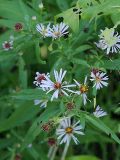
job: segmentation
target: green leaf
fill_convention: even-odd
[[[120,113],[120,107],[118,107],[115,111],[115,113]]]
[[[25,65],[24,59],[20,56],[19,59],[19,65],[18,63],[19,69],[19,78],[20,84],[20,88],[24,89],[27,88],[27,70],[24,69]]]
[[[28,132],[25,137],[25,141],[24,141],[22,149],[24,149],[24,146],[25,148],[28,144],[32,143],[32,142],[36,137],[37,136],[40,134],[41,130],[41,125],[48,121],[49,120],[56,117],[57,116],[61,114],[60,108],[58,103],[54,102],[50,103],[48,103],[46,110],[40,115],[41,116],[37,118],[32,125],[28,131]]]
[[[78,118],[80,118],[80,122],[84,130],[85,126],[85,115],[80,113],[80,117]]]
[[[87,155],[82,155],[80,156],[75,156],[65,159],[68,160],[100,160],[98,158],[90,155],[85,156]]]
[[[65,113],[65,106],[62,100],[61,100],[60,104],[60,108],[62,113]]]
[[[112,130],[107,126],[99,119],[93,116],[87,115],[86,114],[86,118],[88,121],[90,123],[102,131],[108,135],[112,136],[110,137],[112,138],[118,143],[120,144],[120,140]]]
[[[43,99],[49,96],[47,95],[46,94],[43,90],[39,89],[26,89],[24,90],[23,90],[19,92],[12,95],[13,98],[23,100],[32,100],[39,99]]]
[[[73,8],[69,9],[68,10],[63,12],[60,14],[59,14],[55,17],[56,19],[60,17],[63,17],[64,18],[64,22],[70,26],[73,31],[73,32],[78,33],[79,31],[79,14],[76,14],[73,12]],[[73,18],[70,18],[71,17]]]
[[[104,13],[101,15],[109,15],[115,13],[119,13],[119,10],[115,9],[118,7],[112,7],[114,6],[118,6],[120,5],[120,1],[118,0],[112,1],[114,0],[109,0],[101,1],[101,3],[98,3],[98,2],[94,0],[94,1],[89,0],[89,2],[91,1],[93,5],[91,6],[86,5],[88,4],[88,0],[78,0],[77,4],[80,8],[81,6],[83,10],[82,17],[84,19],[88,19],[90,20],[96,17],[96,19],[99,15],[99,13]]]
[[[27,150],[29,153],[35,160],[39,158],[40,154],[39,156],[39,153],[35,148],[31,147],[32,148],[28,148]]]
[[[63,69],[64,68],[68,65],[69,62],[63,57],[59,57],[53,65],[51,71],[52,72],[55,70],[53,69],[59,70],[61,68],[61,64]]]
[[[8,52],[1,52],[0,55],[0,62],[4,62],[5,61],[14,59],[14,58],[18,56],[14,53]]]
[[[25,19],[24,19],[27,12],[27,16],[28,14],[31,18],[33,15],[36,15],[36,12],[22,2],[22,0],[16,1],[17,0],[8,1],[10,0],[3,1],[5,0],[0,0],[0,15],[1,17],[14,20],[18,22],[18,21],[25,22]]]
[[[1,27],[4,26],[8,28],[14,29],[14,25],[16,24],[16,21],[5,19],[0,19],[0,25]]]
[[[1,122],[0,123],[0,132],[2,132],[6,130],[10,129],[21,124],[26,121],[30,120],[32,118],[38,113],[39,109],[40,108],[35,107],[29,103],[24,103],[26,104],[22,104],[22,106],[21,106],[13,112],[13,114],[7,119]]]
[[[120,70],[120,59],[117,59],[113,60],[108,60],[102,62],[104,63],[100,66],[106,69],[115,70]]]
[[[88,62],[82,59],[74,58],[73,57],[72,62],[75,64],[79,64],[87,67],[90,68],[90,65],[87,63]]]
[[[15,140],[14,136],[13,138],[7,139],[2,139],[4,138],[0,139],[0,150],[9,146],[15,141]]]
[[[75,52],[71,54],[73,55],[80,54],[80,53],[92,48],[90,45],[83,45],[79,47],[75,50]]]
[[[61,11],[67,10],[68,9],[68,5],[67,1],[63,0],[56,0],[57,3],[59,8],[61,9]]]

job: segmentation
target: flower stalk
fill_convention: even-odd
[[[61,160],[65,160],[65,156],[66,157],[69,146],[71,139],[70,139],[69,143],[66,143],[65,146],[61,159]]]

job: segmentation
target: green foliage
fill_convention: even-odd
[[[119,95],[120,87],[119,83],[120,69],[120,52],[107,55],[106,50],[98,48],[95,43],[99,41],[100,30],[102,29],[115,27],[115,29],[120,35],[120,8],[120,0],[80,0],[76,1],[68,0],[48,0],[44,1],[38,0],[0,0],[0,91],[0,160],[16,160],[15,156],[20,154],[23,159],[38,160],[45,160],[49,159],[47,155],[50,148],[47,143],[49,138],[53,138],[57,139],[56,132],[56,128],[59,128],[59,124],[62,118],[71,116],[73,120],[80,120],[85,135],[76,137],[79,139],[80,143],[77,147],[71,144],[67,155],[66,160],[97,160],[101,159],[106,160],[111,159],[120,160],[120,146],[119,148],[120,141],[119,137],[120,131],[120,118]],[[58,99],[54,99],[51,103],[52,92],[48,93],[40,87],[36,87],[33,83],[36,72],[45,73],[50,72],[51,80],[55,81],[53,77],[55,68],[58,72],[61,68],[67,71],[65,78],[65,83],[75,84],[74,79],[76,79],[80,84],[84,83],[85,76],[88,76],[88,98],[87,103],[84,107],[82,96],[71,93],[68,97],[64,95],[60,94]],[[50,26],[60,23],[59,19],[69,26],[69,32],[68,37],[63,36],[60,38],[53,39],[50,37],[44,38],[36,29],[36,25],[41,23],[47,25],[50,21]],[[97,69],[107,73],[109,77],[109,86],[97,91],[90,81],[90,74],[92,69]],[[96,105],[100,105],[108,114],[106,118],[98,118],[93,115]],[[63,153],[63,146],[53,146],[52,156],[50,160],[54,160],[52,158],[57,149],[56,159],[60,159]],[[11,41],[11,35],[13,38],[13,48],[7,51],[2,47],[5,41]],[[39,104],[35,106],[35,100],[47,100],[48,102],[46,108],[41,108]],[[43,125],[52,123],[50,132],[44,131]],[[22,25],[22,29],[18,30],[14,26],[19,23]],[[74,104],[72,109],[67,108],[69,103]],[[39,8],[42,1],[44,8]],[[111,153],[107,154],[109,148],[111,148]],[[72,90],[78,90],[77,86]],[[90,155],[96,155],[100,158],[98,158]]]
[[[120,144],[120,140],[119,139],[111,129],[104,124],[101,120],[97,119],[94,117],[93,117],[86,115],[86,119],[88,120],[88,123],[91,123],[98,128],[104,132],[109,136],[111,136],[111,138],[112,138],[117,142]]]
[[[72,157],[67,160],[97,160],[99,159],[93,156],[75,156],[77,157]]]
[[[24,103],[26,104],[22,104],[22,106],[21,106],[15,111],[14,112],[9,118],[4,121],[0,123],[0,132],[2,132],[6,130],[8,130],[16,126],[20,125],[26,121],[30,120],[30,119],[36,115],[39,110],[38,108],[33,108],[33,105],[32,105],[28,103]]]
[[[40,98],[44,99],[46,96],[44,91],[40,89],[25,89],[27,90],[23,90],[17,93],[12,95],[12,97],[20,100],[31,100],[40,99]]]
[[[115,59],[113,60],[109,60],[103,61],[104,64],[102,66],[103,68],[111,70],[120,70],[120,59]]]

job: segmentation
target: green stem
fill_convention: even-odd
[[[69,147],[70,142],[69,140],[69,144],[66,143],[64,150],[62,155],[61,160],[65,160],[66,155]]]
[[[50,158],[50,160],[54,160],[55,158],[56,153],[58,148],[58,146],[55,146],[52,154]]]
[[[52,147],[50,147],[48,152],[47,157],[50,158],[54,148]]]

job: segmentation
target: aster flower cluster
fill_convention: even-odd
[[[36,29],[44,38],[49,37],[53,37],[51,38],[55,39],[59,38],[69,33],[68,30],[69,26],[62,22],[60,24],[52,25],[54,26],[50,27],[50,23],[46,26],[42,24],[38,24],[36,25]]]
[[[85,78],[84,83],[81,83],[74,79],[74,84],[70,84],[66,81],[64,81],[65,76],[67,72],[66,69],[64,72],[63,69],[59,69],[61,70],[59,72],[55,70],[54,71],[54,78],[52,81],[49,73],[45,74],[44,73],[40,74],[39,72],[36,72],[35,82],[34,80],[33,84],[40,88],[48,94],[48,93],[52,92],[51,102],[52,101],[55,99],[58,99],[59,97],[64,95],[65,96],[70,96],[72,94],[80,95],[82,97],[84,105],[86,105],[87,101],[88,100],[87,95],[89,88],[87,82],[87,75]],[[108,75],[107,77],[106,73],[100,71],[93,69],[90,76],[91,77],[90,80],[91,81],[95,84],[92,86],[96,88],[96,90],[103,88],[103,87],[108,85],[108,83],[106,82],[108,79]],[[45,100],[36,100],[34,105],[41,104],[41,106],[46,106],[47,101]],[[43,105],[44,104],[46,105]]]
[[[70,97],[75,96],[81,96],[83,100],[83,104],[86,105],[88,98],[87,99],[87,94],[89,90],[88,83],[88,78],[86,75],[83,83],[78,82],[77,80],[73,79],[73,84],[69,84],[68,82],[64,80],[66,75],[67,71],[61,68],[60,71],[58,71],[54,70],[53,77],[48,73],[47,74],[43,73],[36,72],[36,74],[35,81],[32,83],[36,85],[36,87],[42,89],[46,94],[51,93],[51,97],[50,101],[52,101],[56,99],[58,99],[64,96]],[[83,131],[80,131],[84,129],[82,125],[81,126],[80,121],[76,122],[75,122],[73,117],[67,116],[69,117],[65,117],[60,120],[60,123],[56,131],[56,135],[58,136],[58,141],[60,144],[65,143],[66,143],[68,146],[72,138],[77,145],[79,141],[75,135],[77,134],[80,135],[84,135]],[[91,76],[90,81],[94,82],[93,87],[97,88],[95,89],[97,90],[103,88],[103,87],[108,85],[107,80],[108,80],[108,76],[103,72],[98,70],[98,69],[94,69],[91,71],[90,78]],[[100,117],[107,115],[107,113],[102,110],[98,105],[95,109],[95,110],[93,113],[94,116],[99,118]],[[45,108],[47,107],[48,99],[42,99],[40,100],[35,100],[34,103],[36,105],[40,105],[40,107]]]
[[[35,158],[39,158],[37,155],[37,150],[33,148],[32,141],[36,138],[43,138],[45,142],[48,141],[49,148],[52,149],[52,154],[48,154],[48,159],[52,160],[56,159],[55,154],[56,154],[58,145],[65,144],[65,149],[63,152],[64,155],[71,143],[78,145],[86,133],[87,123],[93,124],[97,128],[111,136],[114,140],[118,141],[115,134],[101,122],[102,117],[109,115],[106,111],[97,101],[98,92],[109,86],[109,77],[106,70],[111,65],[106,66],[103,59],[103,56],[98,56],[97,51],[101,51],[106,53],[106,55],[112,54],[120,52],[120,36],[115,27],[109,28],[101,29],[98,37],[98,41],[93,42],[94,34],[87,34],[93,32],[93,26],[94,21],[92,21],[94,16],[92,12],[92,7],[91,0],[87,2],[76,1],[76,6],[73,7],[64,12],[64,11],[56,16],[57,19],[55,23],[49,21],[52,15],[48,16],[46,11],[44,14],[45,7],[42,2],[32,2],[26,7],[23,6],[24,2],[20,2],[21,10],[27,9],[27,11],[22,14],[18,14],[21,22],[17,22],[12,26],[15,38],[11,36],[5,39],[1,44],[2,51],[5,53],[1,59],[12,59],[12,56],[9,56],[9,51],[13,51],[16,55],[13,62],[15,62],[15,67],[10,63],[4,67],[11,66],[6,74],[11,74],[15,68],[15,74],[14,76],[19,75],[12,83],[12,85],[6,85],[6,81],[0,84],[7,86],[10,94],[14,83],[19,80],[20,85],[17,83],[19,90],[14,97],[22,100],[22,105],[26,105],[25,99],[33,99],[33,103],[35,111],[26,118],[23,116],[28,114],[27,111],[31,112],[31,109],[24,111],[24,106],[20,113],[25,112],[21,117],[25,119],[20,122],[30,120],[30,118],[34,118],[30,123],[33,123],[26,136],[20,143],[23,148],[32,149],[36,153],[30,154]],[[37,71],[34,78],[33,84],[36,89],[33,96],[34,91],[31,89],[27,89],[27,79],[33,71],[29,71],[29,69],[36,65],[36,60],[40,63],[41,67],[47,70],[48,65],[53,70],[48,73],[42,73]],[[16,154],[15,159],[22,159],[21,155]],[[91,42],[98,50],[94,51]],[[16,20],[12,20],[8,27],[11,28],[11,24]],[[61,4],[57,3],[59,9],[61,9]],[[27,52],[31,52],[32,56],[26,54]],[[19,138],[16,133],[9,132],[11,133]],[[96,11],[95,16],[101,14]],[[19,108],[19,105],[15,105],[14,108]],[[69,37],[65,42],[64,39],[70,35]],[[25,15],[22,20],[21,15]],[[7,98],[4,96],[2,101]],[[18,149],[13,146],[15,151]],[[97,6],[97,0],[94,5]],[[101,6],[104,6],[108,3],[105,3]],[[44,17],[45,21],[41,22]],[[10,107],[13,103],[8,104]],[[13,109],[8,112],[12,113]],[[38,137],[37,137],[39,133],[42,134]],[[90,6],[90,10],[86,8]],[[86,22],[88,18],[90,22]],[[28,46],[30,50],[26,50]],[[11,80],[11,76],[7,76]],[[100,2],[99,7],[100,5],[104,2]],[[65,157],[60,160],[65,160]],[[70,71],[68,73],[66,68]],[[41,14],[39,17],[39,11]],[[8,17],[8,23],[9,21],[9,15]],[[39,145],[42,145],[40,141]],[[87,10],[90,14],[88,15]],[[14,126],[18,123],[12,125]],[[89,54],[85,55],[89,52]]]

